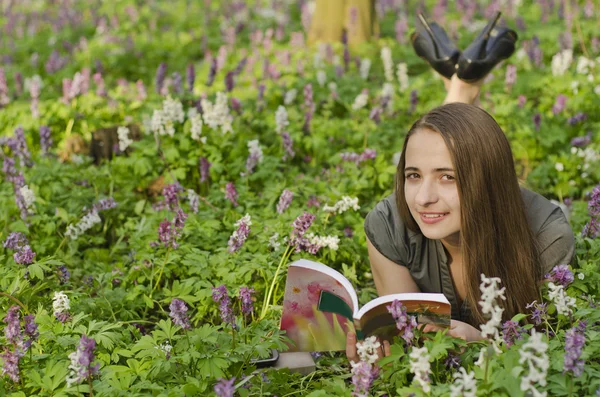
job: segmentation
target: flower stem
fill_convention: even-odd
[[[12,300],[16,303],[23,309],[25,313],[29,313],[28,307],[24,305],[21,301],[9,294],[8,293],[0,292],[0,296],[4,296]]]
[[[160,280],[164,271],[164,269],[168,260],[170,252],[171,252],[171,247],[169,247],[169,248],[166,255],[162,265],[156,282],[151,291],[149,298],[152,299],[153,292],[155,291],[160,282]],[[152,277],[151,284],[153,279]]]
[[[289,244],[282,256],[282,257],[274,275],[271,285],[265,298],[259,319],[259,321],[263,319],[266,315],[270,306],[270,302],[276,283],[279,272],[282,267],[287,261],[293,250],[293,247]]]

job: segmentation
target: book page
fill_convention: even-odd
[[[355,316],[356,320],[360,320],[364,314],[376,307],[384,304],[388,305],[396,299],[402,302],[406,306],[416,307],[420,304],[428,304],[433,307],[437,307],[436,311],[443,312],[447,310],[450,314],[450,303],[444,295],[440,293],[405,293],[401,294],[394,294],[382,296],[374,299],[366,304],[359,310]],[[430,305],[436,303],[439,305]]]
[[[354,329],[353,322],[341,315],[318,310],[322,291],[327,291],[339,299],[339,303],[347,308],[348,314],[353,313],[358,303],[356,295],[349,281],[338,272],[322,264],[306,260],[300,260],[291,264],[288,269],[280,329],[286,331],[286,336],[293,341],[289,351],[335,351],[344,350],[347,332]]]

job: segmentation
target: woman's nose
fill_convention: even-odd
[[[423,181],[418,188],[415,198],[415,202],[420,206],[426,206],[437,201],[438,197],[436,188],[434,183],[427,181]]]

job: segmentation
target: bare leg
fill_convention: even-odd
[[[458,102],[470,104],[479,105],[479,96],[483,79],[474,83],[467,83],[459,79],[455,73],[450,80],[443,78],[446,89],[447,95],[443,103],[445,104],[454,102]]]

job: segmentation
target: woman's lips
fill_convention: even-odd
[[[419,213],[421,221],[426,224],[434,224],[440,222],[446,218],[448,214],[449,213]]]

